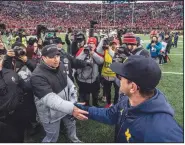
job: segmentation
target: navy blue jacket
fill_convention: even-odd
[[[167,101],[165,97],[160,91],[156,89],[155,94],[152,98],[135,107],[131,107],[127,96],[122,97],[118,103],[110,108],[105,109],[105,108],[88,107],[80,105],[76,105],[84,110],[88,110],[89,113],[88,118],[100,122],[111,125],[116,125],[117,130],[116,135],[116,142],[172,142],[183,142],[183,131],[182,129],[173,118],[174,112],[170,105]]]

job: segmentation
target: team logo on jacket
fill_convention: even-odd
[[[14,82],[15,82],[15,78],[13,77],[10,79]]]
[[[131,135],[129,131],[129,128],[127,128],[127,130],[125,132],[125,136],[128,143],[129,143],[129,141],[131,137]]]
[[[127,56],[123,62],[124,63],[127,61],[128,57]]]

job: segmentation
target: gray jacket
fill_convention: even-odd
[[[78,56],[75,57],[78,59],[83,60],[87,62],[91,62],[92,64],[92,66],[86,66],[85,68],[81,69],[77,69],[77,77],[78,81],[87,83],[91,83],[95,82],[95,81],[97,78],[99,74],[98,67],[98,65],[102,64],[104,60],[104,58],[99,55],[95,52],[94,52],[92,56],[85,54],[83,50]]]
[[[73,83],[69,77],[68,77],[63,64],[61,63],[59,68],[56,70],[52,70],[52,69],[42,62],[39,66],[35,69],[31,78],[31,82],[34,93],[36,107],[38,112],[39,117],[41,122],[46,123],[52,123],[62,118],[67,115],[67,114],[72,115],[73,110],[74,106],[73,103],[77,101],[77,93],[75,85]]]

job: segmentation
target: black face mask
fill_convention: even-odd
[[[0,55],[5,55],[7,52],[5,48],[4,49],[0,49]]]

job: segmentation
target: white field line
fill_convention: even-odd
[[[185,55],[183,54],[167,54],[170,55]]]
[[[183,75],[183,73],[175,72],[163,72],[161,73],[168,74],[172,74],[179,75]]]
[[[143,40],[143,43],[147,43],[152,41],[151,40]],[[184,41],[179,41],[177,42],[182,43]]]

